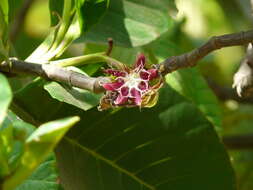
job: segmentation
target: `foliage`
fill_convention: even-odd
[[[244,131],[248,133],[252,122],[252,106],[245,107],[240,105],[219,102],[209,87],[204,76],[212,77],[219,82],[224,79],[229,83],[234,66],[221,66],[223,62],[231,61],[230,65],[241,59],[240,49],[232,49],[227,52],[217,53],[202,60],[200,67],[181,70],[165,76],[164,86],[159,90],[159,98],[157,104],[152,101],[152,108],[115,108],[100,112],[97,108],[102,94],[97,94],[65,84],[34,77],[22,76],[7,77],[6,73],[0,73],[0,190],[84,190],[103,190],[143,189],[160,190],[167,189],[182,190],[186,189],[201,190],[205,189],[234,190],[239,186],[241,190],[252,190],[252,172],[248,169],[252,167],[252,152],[227,152],[221,140],[222,136]],[[21,32],[17,41],[9,42],[8,33],[22,1],[4,0],[0,0],[0,63],[12,56],[17,56],[29,62],[58,65],[85,75],[94,77],[101,76],[108,63],[126,64],[128,69],[135,68],[130,64],[135,62],[137,54],[141,52],[145,54],[148,67],[161,62],[168,57],[182,53],[195,47],[201,43],[204,37],[247,27],[248,21],[239,25],[238,20],[246,19],[243,13],[246,5],[235,6],[227,6],[231,1],[207,0],[192,1],[155,0],[48,0],[50,28],[47,36],[33,37],[29,32],[33,29],[26,27],[42,23],[33,22],[24,26],[25,30]],[[107,48],[107,38],[113,38],[115,45],[110,56],[105,55]],[[38,0],[39,8],[45,5],[45,1]],[[176,19],[177,11],[185,16]],[[238,177],[237,183],[232,163]],[[238,18],[231,12],[238,12]],[[33,11],[41,12],[32,6]],[[28,9],[27,19],[31,17]],[[189,23],[193,24],[197,24],[189,28]],[[228,15],[234,18],[231,22]],[[241,118],[247,118],[243,123]],[[230,158],[234,158],[231,165]],[[35,48],[38,42],[42,43]],[[158,96],[156,91],[155,101]]]

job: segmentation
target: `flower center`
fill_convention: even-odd
[[[131,73],[129,74],[124,78],[125,84],[124,86],[128,86],[130,88],[137,88],[139,84],[142,80],[139,76],[139,74],[137,73]]]

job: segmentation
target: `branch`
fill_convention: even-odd
[[[210,40],[200,47],[195,49],[190,52],[178,56],[174,56],[167,59],[158,65],[158,67],[160,71],[163,75],[167,75],[166,74],[182,68],[191,67],[195,66],[198,61],[210,53],[218,49],[226,47],[245,45],[253,41],[253,30],[248,30],[250,31],[236,33],[217,36],[212,37]]]
[[[10,62],[2,62],[0,65],[0,71],[13,74],[28,74],[36,76],[39,76],[48,80],[56,81],[59,82],[66,83],[72,86],[88,90],[95,93],[99,93],[104,91],[103,86],[102,88],[101,83],[108,82],[109,80],[108,78],[104,77],[97,77],[99,78],[90,77],[74,71],[68,70],[65,68],[60,67],[55,65],[45,64],[41,64],[31,63],[13,59],[10,59]]]
[[[253,149],[253,134],[248,134],[246,135],[238,135],[223,137],[223,142],[228,149]]]
[[[46,79],[70,84],[70,85],[91,91],[97,93],[104,91],[105,90],[101,87],[101,83],[110,81],[105,77],[93,78],[95,77],[89,77],[79,73],[65,69],[56,65],[48,64],[39,64],[26,62],[18,60],[10,59],[9,62],[4,62],[0,64],[0,71],[12,74],[13,73],[22,73],[29,74],[42,77]],[[174,56],[167,59],[163,62],[157,65],[157,67],[163,75],[182,68],[188,67],[195,66],[197,61],[198,61],[213,51],[225,47],[243,45],[247,44],[253,41],[253,30],[249,30],[249,31],[219,36],[212,37],[209,41],[200,47],[195,49],[192,51],[178,56]],[[111,64],[113,65],[114,60]]]
[[[253,104],[253,97],[239,97],[234,89],[230,87],[222,86],[218,84],[214,81],[210,79],[206,78],[206,80],[209,86],[213,91],[218,98],[219,100],[223,101],[230,100],[234,100],[241,103],[248,104]]]

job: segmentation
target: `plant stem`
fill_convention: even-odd
[[[106,77],[100,77],[96,78],[87,76],[58,66],[49,64],[38,64],[26,62],[18,60],[10,59],[10,64],[6,62],[2,62],[0,65],[0,71],[7,72],[7,73],[28,74],[38,76],[39,76],[48,80],[49,80],[66,83],[72,86],[88,90],[95,93],[99,93],[104,91],[103,86],[102,88],[101,83],[107,82],[110,80]]]
[[[253,149],[253,134],[248,134],[246,135],[239,135],[229,136],[223,137],[223,141],[225,145],[228,149]]]
[[[51,50],[52,50],[56,49],[63,39],[70,25],[72,19],[72,11],[71,13],[72,7],[72,0],[64,0],[64,5],[62,17],[61,24],[59,30],[58,30],[56,38],[52,47],[51,46]]]
[[[102,52],[102,53],[89,54],[87,55],[70,58],[59,60],[54,61],[50,61],[50,65],[51,64],[63,67],[72,66],[79,66],[87,64],[102,62],[106,62],[109,66],[115,67],[119,69],[123,69],[124,68],[124,64],[115,59],[112,58],[105,55],[106,54]]]
[[[79,66],[85,64],[97,62],[105,62],[111,66],[121,69],[125,68],[124,64],[116,60],[105,55],[105,53],[97,53],[95,54],[85,55],[83,56],[66,59],[55,61],[51,61],[50,64],[38,64],[26,62],[23,61],[10,59],[11,65],[4,61],[0,66],[0,71],[11,73],[21,73],[30,74],[48,79],[55,81],[67,83],[77,87],[89,90],[93,92],[100,92],[104,90],[100,85],[101,82],[108,81],[108,78],[104,77],[98,78],[89,77],[60,67],[65,66]],[[245,32],[236,33],[213,37],[210,40],[200,47],[192,51],[178,56],[174,56],[167,59],[163,62],[157,65],[157,67],[163,75],[185,67],[195,66],[197,61],[198,61],[213,51],[224,47],[228,47],[241,45],[245,45],[252,41],[253,41],[253,29]]]
[[[230,47],[234,46],[245,45],[253,41],[253,30],[248,30],[250,31],[235,33],[218,36],[215,36],[211,38],[204,44],[198,48],[195,49],[191,51],[178,56],[175,56],[167,58],[166,60],[159,64],[158,68],[163,75],[165,75],[169,73],[182,68],[191,67],[195,66],[197,62],[213,51],[226,47]]]

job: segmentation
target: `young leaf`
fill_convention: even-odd
[[[51,26],[55,26],[59,23],[60,19],[59,21],[61,14],[62,16],[63,10],[64,0],[49,0],[49,6],[50,14],[51,22]]]
[[[14,173],[5,180],[3,186],[3,190],[12,190],[30,175],[39,164],[46,158],[56,145],[60,141],[64,135],[75,123],[79,121],[79,117],[70,117],[68,118],[62,119],[46,123],[42,125],[29,136],[25,143],[25,151],[21,158],[21,161]]]
[[[2,11],[4,17],[3,17],[6,24],[10,23],[7,21],[9,21],[8,17],[9,11],[9,7],[8,0],[1,0],[0,3],[0,8]]]
[[[0,62],[5,59],[7,58],[8,54],[7,42],[8,36],[8,32],[7,34],[8,28],[8,22],[6,22],[5,15],[5,14],[2,9],[0,5]]]
[[[39,165],[37,169],[33,172],[31,176],[15,189],[16,190],[46,190],[44,189],[53,190],[60,190],[60,184],[58,184],[58,173],[56,170],[56,163],[55,156],[52,154],[42,163]]]
[[[3,165],[5,163],[7,164],[8,172],[3,175],[1,175],[5,177],[11,173],[16,169],[19,164],[21,155],[23,154],[24,148],[24,143],[25,139],[30,135],[35,128],[35,127],[29,124],[22,121],[13,113],[9,111],[8,110],[8,114],[5,118],[4,121],[0,127],[0,157],[5,159],[0,162],[1,167],[0,171],[3,171],[4,168]]]

